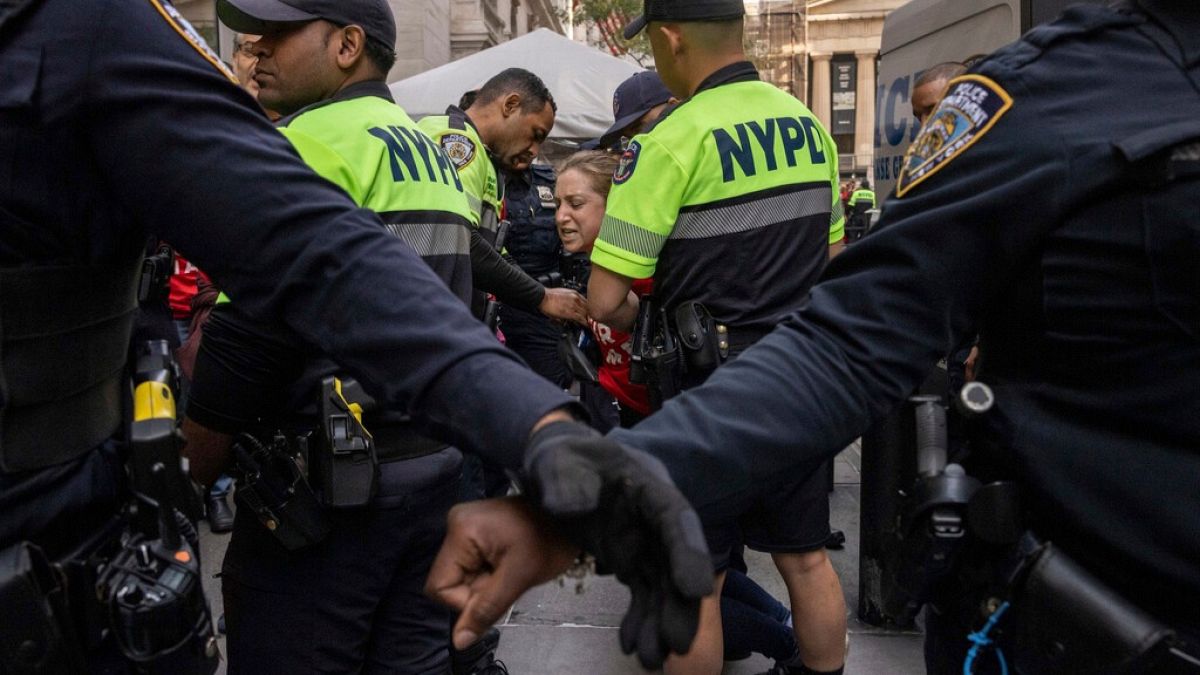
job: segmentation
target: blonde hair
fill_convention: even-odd
[[[618,166],[618,159],[610,153],[592,150],[578,152],[571,156],[560,165],[558,172],[560,176],[571,170],[577,170],[584,174],[588,180],[590,187],[603,198],[607,199],[612,183],[612,178]]]

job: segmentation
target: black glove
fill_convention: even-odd
[[[627,654],[636,650],[641,664],[648,669],[660,668],[669,653],[687,653],[698,628],[700,600],[713,591],[714,574],[699,518],[671,480],[664,465],[654,457],[619,444],[576,422],[555,422],[538,431],[531,440],[524,467],[525,486],[533,501],[563,524],[565,532],[631,589],[632,599],[620,630],[621,649]]]

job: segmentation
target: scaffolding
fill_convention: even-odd
[[[746,25],[746,43],[747,53],[759,69],[763,79],[788,92],[804,102],[808,102],[808,77],[806,0],[751,0],[746,3],[747,14]]]

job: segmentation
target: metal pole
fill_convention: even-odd
[[[859,581],[859,599],[857,613],[860,620],[871,625],[892,628],[910,628],[911,624],[889,612],[885,599],[892,595],[895,573],[891,551],[900,510],[900,492],[911,487],[915,479],[915,417],[913,404],[907,401],[880,421],[862,437]]]
[[[811,99],[809,94],[810,88],[809,73],[810,75],[809,56],[811,51],[809,41],[809,15],[808,0],[805,0],[804,5],[803,29],[804,51],[802,65],[802,69],[804,81],[803,89],[804,93],[803,100],[807,106]]]

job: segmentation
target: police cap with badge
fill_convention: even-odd
[[[368,38],[393,50],[396,43],[396,23],[387,0],[217,0],[217,10],[220,20],[229,27],[237,32],[260,35],[266,33],[268,23],[298,23],[324,19],[338,26],[356,25],[361,27]]]
[[[643,14],[632,21],[624,30],[625,39],[632,39],[651,22],[695,22],[733,20],[745,16],[745,10],[742,0],[645,0]]]
[[[669,101],[673,95],[666,87],[658,73],[651,71],[643,71],[632,76],[621,83],[617,88],[613,97],[613,109],[615,122],[600,138],[598,142],[599,147],[611,147],[616,143],[624,130],[639,120],[652,109]]]

